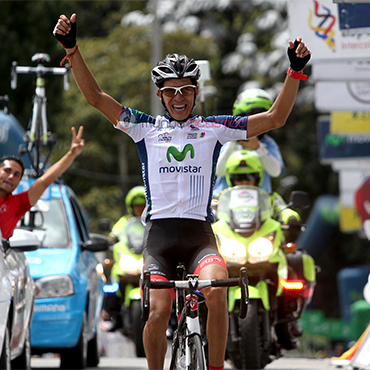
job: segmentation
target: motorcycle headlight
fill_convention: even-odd
[[[246,248],[244,245],[237,241],[232,239],[223,239],[219,242],[221,242],[220,248],[220,252],[222,255],[226,263],[233,263],[242,264],[242,265],[246,263]]]
[[[258,239],[250,243],[248,247],[248,262],[251,263],[258,263],[267,261],[271,255],[273,250],[273,245],[271,241],[265,238],[258,238]]]
[[[45,298],[65,297],[74,294],[74,288],[73,283],[71,277],[66,275],[65,276],[50,276],[39,279],[35,281],[36,293],[36,299]]]
[[[133,256],[128,255],[124,255],[120,258],[119,265],[119,266],[124,272],[128,274],[137,275],[141,273],[143,263],[143,259],[138,260],[133,257]]]

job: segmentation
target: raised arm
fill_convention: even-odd
[[[81,125],[77,134],[74,127],[72,127],[72,141],[70,150],[57,162],[52,166],[40,177],[35,181],[31,187],[28,192],[29,200],[32,207],[39,199],[48,186],[66,171],[70,166],[73,162],[76,157],[80,154],[84,146],[84,141],[82,138],[83,131],[83,127]]]
[[[117,117],[122,108],[121,104],[117,102],[114,98],[103,92],[85,62],[76,42],[77,27],[76,20],[76,14],[74,13],[69,20],[65,15],[61,15],[53,31],[53,33],[57,40],[62,44],[66,51],[67,57],[70,61],[72,71],[76,82],[80,90],[88,103],[97,109],[103,114],[115,125]]]
[[[248,117],[247,136],[248,138],[253,137],[272,129],[284,126],[294,104],[298,89],[300,80],[303,75],[302,71],[309,60],[311,55],[312,54],[299,36],[295,41],[296,42],[289,41],[288,54],[290,62],[290,68],[293,73],[288,70],[289,74],[286,78],[282,89],[271,108],[266,112],[253,115]]]

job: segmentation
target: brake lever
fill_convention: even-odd
[[[248,282],[247,268],[243,266],[240,270],[240,274],[239,283],[241,290],[241,297],[239,313],[239,317],[242,319],[246,318],[248,309],[249,299],[249,293],[248,288],[249,280]]]

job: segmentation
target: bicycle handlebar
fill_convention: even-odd
[[[69,82],[69,68],[65,67],[46,67],[41,63],[38,64],[37,67],[22,66],[18,66],[16,61],[12,62],[11,79],[11,87],[14,91],[17,87],[17,74],[29,74],[36,73],[37,77],[41,77],[46,74],[59,75],[64,75],[64,90],[68,90],[70,85]]]
[[[239,317],[242,319],[246,317],[247,311],[247,306],[249,302],[247,269],[243,266],[240,270],[240,277],[238,278],[203,280],[181,280],[159,281],[150,281],[150,272],[144,272],[143,283],[143,308],[142,317],[143,321],[147,321],[149,314],[150,307],[149,298],[149,289],[169,289],[173,288],[182,289],[189,289],[194,290],[212,286],[213,287],[229,287],[239,285],[241,289],[242,297],[240,304]]]

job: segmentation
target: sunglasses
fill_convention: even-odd
[[[185,86],[177,87],[164,87],[159,90],[164,94],[162,95],[164,95],[168,97],[174,97],[178,92],[182,95],[184,96],[188,96],[194,93],[196,86],[194,85],[183,85]]]
[[[248,173],[244,174],[234,174],[230,176],[231,180],[234,181],[239,181],[237,182],[245,181],[245,180],[249,182],[253,182],[257,180],[258,174],[252,173]]]

